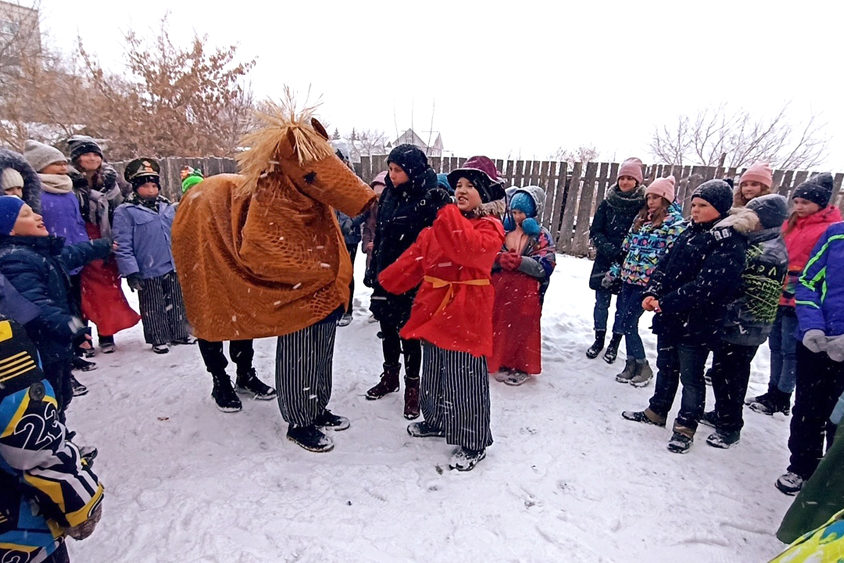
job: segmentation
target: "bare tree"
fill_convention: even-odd
[[[598,150],[593,145],[582,145],[573,150],[565,149],[564,147],[560,147],[549,157],[555,160],[569,163],[570,166],[576,162],[584,163],[596,160],[599,156]]]
[[[655,130],[650,146],[652,154],[666,163],[679,165],[692,164],[712,166],[719,165],[723,159],[724,166],[741,168],[759,160],[768,161],[774,167],[784,169],[808,168],[819,164],[825,159],[827,150],[824,127],[814,115],[794,130],[787,114],[787,103],[773,118],[759,119],[742,110],[730,113],[724,105],[703,111],[694,116],[681,116],[675,124],[664,126]]]
[[[358,154],[363,156],[372,155],[386,154],[386,144],[388,141],[385,132],[377,130],[363,130],[359,131],[354,128],[349,136],[344,137]]]

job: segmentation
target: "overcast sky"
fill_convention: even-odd
[[[765,118],[788,102],[795,125],[815,114],[825,123],[829,146],[828,168],[844,172],[844,103],[841,92],[841,23],[844,10],[839,2],[746,2],[741,0],[697,2],[562,2],[525,0],[491,1],[387,1],[323,2],[312,0],[269,2],[242,0],[236,2],[147,0],[143,2],[41,0],[42,24],[53,46],[68,52],[78,35],[106,66],[120,71],[123,52],[122,37],[129,28],[155,37],[160,19],[169,9],[171,30],[188,41],[196,31],[215,46],[238,44],[240,57],[258,59],[249,79],[256,97],[279,96],[285,83],[323,100],[318,115],[345,134],[350,128],[383,130],[390,138],[412,125],[425,139],[431,129],[441,132],[446,149],[459,155],[484,154],[496,157],[546,158],[559,147],[597,146],[601,158],[619,160],[634,154],[650,162],[649,142],[657,125],[676,122],[677,116],[724,104]]]

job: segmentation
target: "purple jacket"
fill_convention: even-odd
[[[81,214],[77,198],[72,191],[64,194],[57,194],[45,192],[41,192],[41,206],[44,225],[50,234],[65,239],[65,244],[69,245],[90,241]],[[80,267],[69,272],[71,276],[80,272]]]

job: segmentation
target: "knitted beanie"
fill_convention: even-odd
[[[802,198],[814,202],[822,208],[826,208],[829,205],[834,187],[834,183],[833,176],[829,173],[822,173],[814,176],[798,186],[794,191],[791,198]]]
[[[24,182],[22,175],[14,168],[9,167],[4,169],[0,175],[0,190],[4,191],[13,188],[23,188]]]
[[[773,183],[772,176],[772,170],[770,166],[767,162],[758,161],[752,164],[741,176],[739,182],[739,187],[744,182],[755,181],[771,189]]]
[[[637,182],[641,185],[644,179],[643,174],[643,162],[638,158],[632,157],[625,160],[621,165],[618,172],[618,177],[625,176],[629,176],[635,178]]]
[[[21,208],[24,204],[23,200],[15,196],[0,196],[0,234],[5,235],[9,235],[13,229]]]
[[[753,199],[747,203],[746,207],[756,213],[763,228],[767,229],[775,227],[780,227],[788,216],[787,200],[779,194],[768,194]]]
[[[185,193],[191,188],[205,179],[200,172],[198,174],[196,170],[195,172],[186,177],[182,182],[182,193]]]
[[[101,148],[92,137],[77,135],[68,140],[68,144],[70,148],[70,156],[72,161],[74,161],[83,154],[92,153],[96,154],[103,158],[103,153]]]
[[[732,188],[728,183],[720,179],[712,179],[703,183],[694,190],[691,199],[700,198],[706,201],[718,211],[721,216],[726,216],[732,206],[733,200]]]
[[[408,144],[402,144],[395,147],[388,156],[387,163],[393,163],[401,167],[411,181],[421,176],[429,166],[427,157],[423,151],[414,145]]]
[[[532,217],[536,215],[536,207],[535,203],[530,195],[524,192],[517,192],[512,197],[510,201],[510,210],[517,210],[523,212],[528,217]]]
[[[24,156],[36,172],[40,172],[49,165],[55,163],[65,163],[67,160],[63,153],[59,150],[43,143],[33,140],[27,140],[25,143]]]
[[[447,174],[443,173],[439,173],[437,176],[437,183],[439,187],[445,190],[452,195],[454,194],[454,190],[449,183]]]
[[[675,197],[675,185],[676,181],[674,176],[671,175],[665,178],[659,178],[655,180],[649,185],[645,191],[645,196],[652,194],[658,195],[664,198],[669,202],[673,202]]]

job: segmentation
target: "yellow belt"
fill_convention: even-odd
[[[433,288],[438,289],[436,288],[448,287],[447,291],[440,305],[434,314],[437,314],[444,310],[453,297],[455,289],[454,285],[486,286],[490,285],[490,281],[488,278],[480,279],[475,279],[460,281],[451,281],[445,280],[432,276],[424,275],[424,281],[432,284]]]

